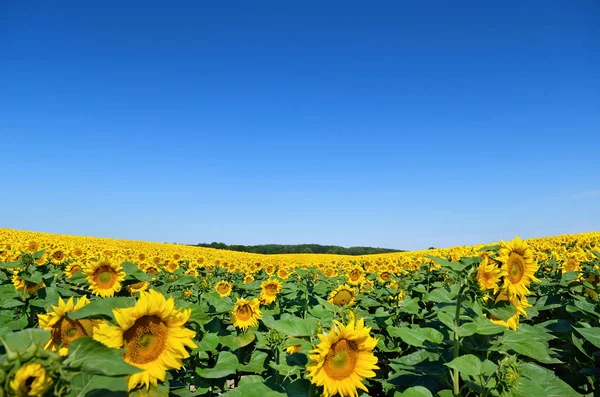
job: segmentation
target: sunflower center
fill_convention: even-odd
[[[238,319],[244,321],[245,321],[251,318],[252,314],[252,309],[247,305],[243,305],[237,309],[237,313],[236,314]]]
[[[228,292],[228,287],[225,285],[221,285],[217,286],[217,291],[222,294],[224,294]]]
[[[351,301],[352,299],[352,295],[349,291],[345,290],[343,290],[338,292],[332,300],[334,304],[339,306],[344,305]]]
[[[137,320],[132,327],[123,333],[124,345],[126,350],[125,357],[130,363],[137,364],[143,364],[151,362],[157,359],[165,350],[168,334],[168,328],[160,318],[156,316],[144,316]]]
[[[111,288],[114,284],[116,282],[117,276],[116,272],[109,265],[101,266],[96,270],[94,280],[95,278],[96,283],[99,288]]]
[[[566,264],[565,269],[567,271],[576,271],[578,266],[578,262],[572,258],[569,258]]]
[[[274,285],[269,285],[265,286],[265,293],[270,296],[273,296],[277,294],[277,287]]]
[[[325,362],[323,367],[328,376],[336,380],[342,380],[347,378],[354,372],[358,355],[358,350],[355,342],[343,339],[332,345],[325,359]]]
[[[380,275],[381,279],[385,281],[390,280],[391,276],[390,273],[386,272],[385,272]]]
[[[66,317],[63,317],[56,326],[53,331],[53,340],[56,345],[62,345],[62,347],[67,347],[73,341],[79,338],[91,335],[91,324],[85,324],[82,322],[88,320],[73,320]],[[86,329],[86,325],[90,325]]]
[[[511,283],[518,283],[524,275],[525,271],[525,264],[524,260],[522,256],[515,252],[511,252],[511,253],[508,259],[508,277]]]
[[[350,276],[351,280],[355,281],[359,279],[360,277],[360,272],[357,270],[353,270],[352,272],[351,270]]]

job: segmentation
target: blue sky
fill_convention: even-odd
[[[7,1],[0,3],[0,227],[74,234],[186,243],[221,241],[228,243],[311,243],[379,246],[410,249],[468,244],[506,239],[600,230],[600,170],[598,137],[600,130],[600,8],[596,1],[484,2],[235,2],[29,2]]]

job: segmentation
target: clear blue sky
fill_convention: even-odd
[[[597,1],[415,2],[203,1],[175,2],[71,1],[57,2],[3,0],[0,7],[0,227],[169,242],[302,243],[379,246],[410,249],[477,243],[506,239],[600,230],[600,6]]]

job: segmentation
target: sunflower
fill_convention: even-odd
[[[37,252],[39,248],[39,243],[33,240],[31,241],[29,241],[26,246],[27,251],[33,253]]]
[[[53,263],[58,264],[62,263],[65,259],[65,255],[64,251],[59,249],[59,250],[54,251],[51,255],[51,259]]]
[[[254,281],[256,279],[251,275],[246,275],[244,278],[243,283],[246,284],[247,284]]]
[[[26,281],[19,277],[19,271],[13,271],[12,283],[17,291],[21,292],[25,290],[29,294],[34,294],[41,288],[46,287],[44,282],[37,283]]]
[[[498,268],[494,262],[490,261],[489,256],[484,256],[482,260],[479,265],[476,277],[479,286],[482,291],[492,290],[495,295],[500,287],[498,285],[502,276],[505,275],[502,269]]]
[[[328,302],[338,306],[352,305],[354,303],[357,293],[355,289],[350,286],[346,284],[347,285],[342,285],[338,286],[335,290],[331,292],[328,298]]]
[[[505,274],[502,289],[506,291],[508,295],[515,295],[524,296],[529,294],[529,286],[532,281],[536,282],[540,281],[534,276],[538,268],[537,263],[533,257],[533,251],[527,244],[517,236],[513,241],[507,243],[501,240],[501,247],[498,253],[498,259],[503,265],[502,269]]]
[[[567,256],[567,257],[560,266],[559,268],[563,274],[567,272],[575,272],[580,273],[582,269],[581,270],[581,265],[579,256],[575,254],[571,254]]]
[[[363,390],[368,393],[368,389],[361,383],[363,379],[375,376],[377,358],[372,352],[377,344],[378,340],[369,336],[370,328],[364,326],[364,318],[357,322],[351,321],[346,325],[334,320],[335,325],[328,334],[318,334],[320,342],[309,356],[310,362],[307,367],[308,376],[313,384],[323,387],[323,397],[329,397],[338,393],[342,396],[358,396],[357,388]]]
[[[289,270],[286,268],[280,268],[277,272],[277,277],[281,278],[281,279],[285,280],[289,278],[291,274]]]
[[[271,304],[276,300],[277,296],[280,292],[282,284],[280,281],[274,279],[268,280],[261,283],[261,287],[260,300],[266,304]]]
[[[346,279],[347,277],[347,282],[351,285],[357,285],[361,283],[365,277],[365,273],[363,268],[359,266],[354,266],[347,274]]]
[[[163,269],[169,273],[172,273],[179,269],[179,263],[174,261],[168,261],[168,259],[164,265],[163,264]]]
[[[227,281],[223,280],[217,283],[214,288],[218,292],[221,297],[226,297],[230,295],[233,287],[231,283]]]
[[[150,286],[149,282],[143,281],[142,281],[132,284],[131,284],[126,287],[129,292],[132,293],[136,293],[146,291],[149,287]]]
[[[83,265],[81,263],[77,262],[73,262],[66,266],[65,272],[69,278],[73,277],[77,272],[83,269]]]
[[[93,327],[99,323],[97,321],[84,319],[78,320],[74,320],[67,317],[66,313],[73,312],[81,308],[90,302],[85,295],[78,299],[75,303],[72,296],[66,303],[59,296],[58,306],[52,306],[52,309],[45,314],[38,314],[39,324],[41,328],[51,331],[51,338],[43,348],[54,351],[58,350],[60,355],[66,355],[68,352],[68,347],[71,342],[82,337],[91,337],[93,334]]]
[[[503,301],[509,301],[516,307],[517,311],[512,317],[505,321],[501,319],[494,316],[490,316],[490,321],[496,324],[505,326],[510,328],[516,330],[519,323],[519,315],[526,315],[526,311],[524,309],[531,306],[525,297],[519,297],[516,295],[509,297],[505,292],[501,292],[496,299],[496,302]]]
[[[191,314],[190,310],[176,309],[173,298],[166,299],[162,294],[153,290],[141,293],[135,307],[113,309],[113,312],[117,325],[111,325],[104,322],[94,331],[94,338],[111,348],[124,348],[124,361],[139,368],[143,371],[130,376],[128,380],[129,390],[142,386],[157,385],[157,381],[165,381],[166,370],[179,369],[183,366],[182,359],[190,356],[184,347],[197,348],[194,342],[195,332],[184,327]]]
[[[146,264],[148,265],[141,269],[146,273],[152,275],[157,275],[161,271],[158,265],[152,264]]]
[[[258,325],[258,321],[261,317],[261,313],[259,308],[260,304],[259,300],[255,298],[251,300],[238,298],[234,307],[231,313],[231,319],[234,326],[245,331],[250,327],[256,326]]]
[[[186,275],[191,275],[197,277],[199,277],[199,273],[196,268],[190,267],[183,273]]]
[[[30,362],[17,370],[14,377],[10,382],[10,387],[15,396],[20,397],[40,397],[44,396],[52,385],[53,381],[51,377],[47,373],[45,369],[41,364],[34,362]]]
[[[596,292],[600,287],[600,276],[596,274],[591,274],[584,280],[586,281],[595,289],[587,288],[586,286],[585,290],[586,294],[592,298],[593,299],[597,299],[598,297],[598,293]]]
[[[377,279],[380,283],[384,284],[387,282],[392,280],[392,275],[391,273],[387,271],[382,271],[384,272],[379,272],[377,275]]]
[[[274,265],[272,264],[270,264],[266,266],[264,270],[267,275],[272,275],[275,271],[276,269]]]
[[[113,263],[107,258],[93,263],[89,263],[84,269],[84,273],[90,286],[90,290],[95,294],[104,297],[112,297],[117,292],[121,290],[121,283],[125,277],[125,273],[121,265]]]

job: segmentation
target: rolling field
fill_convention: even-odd
[[[0,396],[258,396],[262,397],[291,396],[592,396],[600,394],[600,232],[522,240],[518,239],[442,249],[359,256],[308,254],[263,255],[178,245],[0,229]]]

